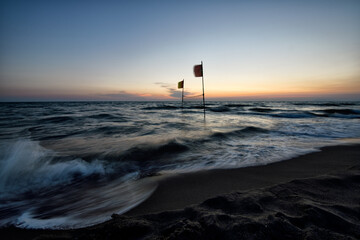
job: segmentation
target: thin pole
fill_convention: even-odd
[[[182,108],[183,108],[184,94],[184,80],[183,78],[183,82],[182,95]]]
[[[203,96],[203,105],[205,111],[205,101],[204,86],[204,78],[203,67],[203,63],[201,60],[202,72],[202,82]]]

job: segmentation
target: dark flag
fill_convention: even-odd
[[[194,73],[195,77],[202,77],[203,75],[203,71],[202,64],[200,65],[195,65],[194,68]]]
[[[184,80],[179,82],[178,83],[178,89],[180,89],[184,87]]]

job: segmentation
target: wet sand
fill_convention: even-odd
[[[235,169],[222,169],[183,174],[159,179],[159,186],[152,196],[140,205],[126,214],[130,216],[179,209],[183,208],[189,205],[199,203],[211,197],[235,191],[240,191],[266,187],[272,185],[287,182],[296,179],[307,178],[330,173],[334,171],[343,170],[360,163],[360,144],[353,146],[335,146],[322,148],[322,151],[311,153],[288,160],[274,163],[268,165]]]
[[[74,230],[27,230],[11,227],[0,229],[0,236],[4,239],[54,239],[58,238],[97,239],[163,239],[284,239],[360,239],[360,145],[324,147],[319,152],[311,153],[288,160],[263,166],[234,169],[212,170],[166,177],[162,176],[156,177],[159,181],[159,186],[152,196],[136,208],[121,216],[114,214],[112,220],[92,227]]]

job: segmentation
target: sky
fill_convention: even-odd
[[[180,100],[181,92],[176,83],[185,79],[185,96],[192,97],[202,93],[202,79],[194,77],[193,66],[203,61],[205,97],[212,100],[360,100],[360,0],[281,0],[267,1],[255,0],[193,1],[187,0],[119,1],[35,0],[31,1],[3,0],[0,4],[0,101],[41,101],[108,100]]]

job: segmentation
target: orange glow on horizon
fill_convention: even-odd
[[[223,82],[214,80],[209,77],[209,80],[205,79],[205,94],[207,99],[270,99],[284,99],[311,98],[331,96],[342,96],[351,95],[356,99],[360,99],[360,84],[359,77],[345,77],[336,79],[320,80],[316,80],[290,81],[286,82],[282,81],[267,81],[261,84],[256,81],[245,81]],[[57,100],[59,99],[79,101],[85,100],[114,101],[127,101],[178,100],[182,91],[176,87],[177,81],[170,84],[166,83],[150,83],[139,88],[131,89],[123,89],[119,86],[110,88],[109,86],[93,86],[83,87],[75,86],[72,88],[51,88],[48,86],[22,86],[21,88],[17,86],[4,88],[0,88],[0,94],[3,99],[24,99]],[[189,96],[199,95],[202,93],[200,81],[195,80],[190,80],[185,83],[185,94]],[[192,100],[200,99],[200,97]]]

